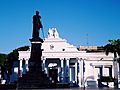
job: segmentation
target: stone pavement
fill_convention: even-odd
[[[91,88],[88,89],[86,87],[85,89],[79,88],[74,88],[64,89],[60,88],[62,89],[18,89],[21,90],[120,90],[120,89],[107,88],[100,89],[96,88],[97,89],[94,88],[89,89]],[[17,89],[16,88],[16,90],[17,90]]]

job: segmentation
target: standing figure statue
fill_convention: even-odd
[[[33,16],[33,32],[32,37],[35,38],[39,38],[39,31],[42,27],[43,29],[43,27],[40,20],[41,18],[40,14],[39,16],[39,11],[36,11],[36,15]]]

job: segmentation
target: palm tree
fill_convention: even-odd
[[[120,39],[116,39],[118,40],[108,40],[109,42],[110,43],[105,46],[105,54],[108,55],[110,54],[108,53],[112,52],[114,55],[113,63],[114,71],[114,87],[117,88],[118,88],[118,68],[117,66],[118,62],[120,67],[120,59],[119,61],[120,55]]]

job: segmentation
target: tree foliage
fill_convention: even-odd
[[[4,64],[5,59],[6,61],[7,55],[5,54],[0,54],[0,66],[3,66]]]
[[[8,60],[12,60],[13,61],[18,60],[18,55],[19,57],[18,52],[19,51],[25,51],[29,50],[29,46],[24,46],[19,48],[18,48],[14,50],[8,54]]]
[[[118,57],[116,56],[120,57],[120,39],[116,39],[118,40],[108,40],[109,42],[109,44],[108,44],[104,47],[105,49],[106,56],[107,55],[111,52],[114,53],[114,58]]]

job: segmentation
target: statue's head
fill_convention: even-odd
[[[36,15],[39,15],[39,11],[36,11]]]

